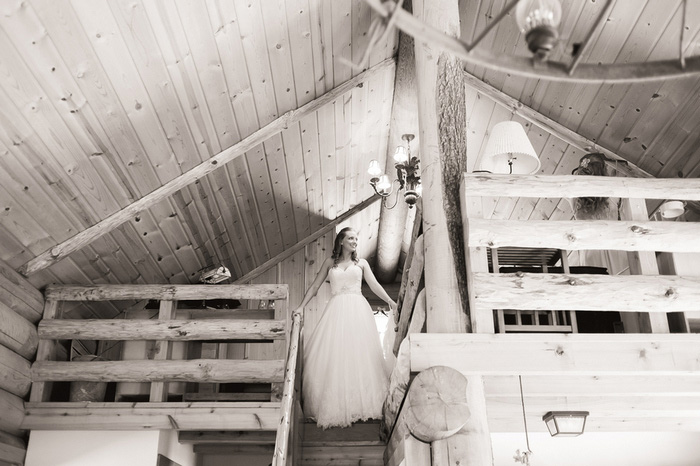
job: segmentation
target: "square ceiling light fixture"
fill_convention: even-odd
[[[543,416],[543,420],[546,424],[551,436],[554,437],[572,437],[581,435],[584,431],[585,427],[586,419],[589,414],[587,411],[550,411]]]

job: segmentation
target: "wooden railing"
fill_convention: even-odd
[[[591,310],[651,313],[648,331],[669,332],[664,313],[679,311],[697,310],[700,294],[700,283],[696,277],[659,276],[655,251],[682,252],[700,252],[700,223],[649,221],[644,198],[700,200],[700,179],[676,180],[581,176],[535,176],[475,175],[465,174],[462,190],[463,218],[467,251],[468,285],[472,318],[479,325],[493,328],[492,310],[502,308],[521,310]],[[512,274],[489,273],[486,258],[486,249],[506,246],[582,250],[618,250],[630,252],[630,275],[620,276],[516,273]],[[513,197],[622,197],[622,220],[549,221],[497,220],[481,218],[481,196],[504,196]]]
[[[39,344],[37,359],[31,369],[32,387],[23,427],[29,429],[128,429],[151,428],[186,430],[278,430],[280,403],[276,400],[274,385],[284,382],[288,289],[285,285],[104,285],[100,286],[51,286],[47,288],[44,318],[38,326]],[[90,340],[106,341],[155,340],[153,359],[76,362],[48,360],[56,340]],[[151,384],[149,402],[137,403],[109,402],[51,402],[49,384],[60,381],[81,382],[147,382]],[[166,402],[168,382],[227,383],[268,383],[273,384],[270,402]],[[284,348],[277,359],[262,360],[234,359],[169,360],[170,342],[207,340],[265,342]],[[275,300],[275,319],[222,319],[178,320],[176,301],[206,299]],[[159,320],[96,319],[60,319],[61,302],[66,301],[112,301],[132,300],[160,300]]]
[[[289,460],[293,455],[289,455],[290,447],[294,448],[292,437],[298,432],[299,427],[298,418],[295,414],[295,410],[298,410],[297,395],[297,375],[298,360],[300,357],[300,338],[303,325],[303,315],[296,313],[291,317],[293,318],[285,372],[285,377],[281,410],[281,418],[277,433],[272,466],[285,466],[294,462]]]

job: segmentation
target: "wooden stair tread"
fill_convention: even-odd
[[[316,426],[316,424],[311,422],[305,422],[303,425],[302,443],[304,447],[345,446],[382,446],[386,444],[380,440],[379,433],[379,421],[355,422],[351,427],[322,429]]]

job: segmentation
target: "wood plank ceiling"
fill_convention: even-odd
[[[0,6],[0,258],[16,268],[121,209],[245,138],[281,115],[319,97],[363,71],[350,65],[360,61],[371,38],[371,21],[377,16],[365,1],[295,0],[4,0]],[[155,205],[53,266],[29,276],[37,288],[52,283],[196,283],[200,269],[223,262],[239,278],[371,196],[364,171],[370,158],[385,164],[393,90],[393,67],[388,69],[224,166]],[[466,72],[658,177],[697,177],[700,173],[700,79],[696,76],[631,84],[555,82],[521,77],[466,64]],[[583,56],[586,63],[625,63],[677,57],[683,5],[682,0],[618,0]],[[470,87],[466,91],[469,170],[475,168],[491,128],[499,121],[513,119],[523,122],[542,162],[541,173],[569,174],[584,152]],[[563,60],[585,36],[605,3],[593,0],[563,1],[562,40],[553,57]],[[572,215],[567,201],[493,198],[485,214],[500,218],[560,218]],[[506,0],[461,0],[462,37],[471,41],[504,7]],[[510,14],[478,46],[503,55],[530,55]],[[688,56],[700,53],[700,3],[688,2],[684,46]],[[376,203],[362,214],[361,241],[365,258],[374,254],[379,211]],[[397,34],[394,30],[370,52],[368,68],[396,55]]]
[[[362,1],[282,0],[258,1],[9,0],[0,3],[0,258],[15,268],[121,209],[290,111],[311,101],[363,71],[350,65],[359,62],[369,42],[369,27],[375,13]],[[197,283],[201,268],[221,263],[227,265],[238,278],[311,234],[373,193],[363,179],[370,158],[385,158],[393,88],[393,68],[389,68],[221,168],[163,201],[30,279],[39,288],[48,283]],[[395,55],[396,33],[372,49],[367,68]],[[378,211],[376,203],[363,231],[366,256],[376,235]]]

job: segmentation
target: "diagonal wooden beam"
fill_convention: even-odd
[[[234,284],[241,284],[246,283],[262,274],[278,263],[290,257],[312,242],[323,236],[334,229],[338,224],[343,222],[355,214],[363,210],[380,199],[380,196],[373,196],[360,203],[348,210],[317,231],[296,243],[296,244],[275,256],[241,277],[235,280]]]
[[[393,72],[396,63],[394,58],[389,58],[343,83],[319,97],[296,109],[291,110],[232,146],[224,150],[122,209],[27,262],[18,269],[21,274],[28,276],[50,266],[74,252],[86,246],[96,239],[118,227],[135,215],[148,208],[245,153],[275,135],[286,129],[292,124],[338,98],[355,87],[360,86],[374,76],[384,72]]]

